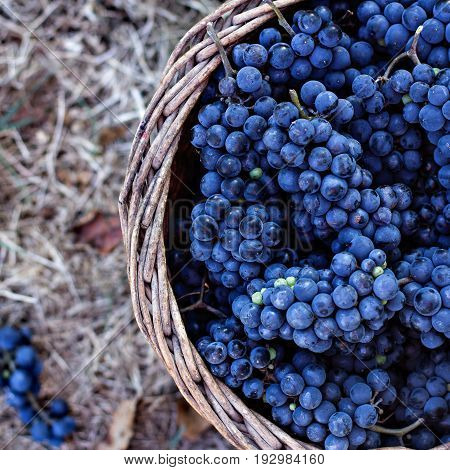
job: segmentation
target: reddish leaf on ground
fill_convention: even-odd
[[[117,125],[115,126],[107,126],[102,128],[99,132],[98,140],[103,149],[107,147],[116,141],[124,137],[128,129],[123,125]]]
[[[187,401],[182,398],[177,401],[177,423],[184,438],[193,441],[199,438],[211,425],[190,406]]]
[[[77,242],[89,244],[96,249],[102,254],[109,254],[122,240],[122,236],[120,222],[118,215],[106,215],[97,211],[91,211],[82,217],[76,224],[73,229],[76,234]]]

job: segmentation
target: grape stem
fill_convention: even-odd
[[[406,278],[399,279],[398,282],[398,286],[401,287],[402,287],[408,284],[414,280],[410,277],[404,277]]]
[[[421,63],[417,54],[417,47],[420,34],[423,29],[423,26],[419,26],[416,31],[410,48],[409,50],[397,56],[391,61],[384,74],[384,75],[379,77],[378,80],[384,82],[388,80],[393,68],[395,67],[398,62],[406,58],[411,59],[414,64],[417,65],[421,64]]]
[[[184,308],[180,309],[181,313],[197,309],[201,309],[206,310],[214,314],[219,317],[225,318],[227,316],[223,312],[215,308],[204,302],[204,297],[206,285],[206,280],[204,277],[201,289],[199,293],[200,296],[198,300],[192,304]],[[192,295],[194,294],[189,294]]]
[[[207,32],[210,37],[216,46],[219,52],[225,71],[227,77],[236,75],[235,71],[232,67],[224,47],[220,40],[220,39],[211,22],[207,23]]]
[[[39,415],[46,424],[51,425],[51,421],[44,409],[46,405],[42,406],[40,405],[35,396],[31,392],[27,392],[26,395],[27,398],[32,407],[35,414],[30,422]],[[8,366],[10,372],[14,371],[16,368],[11,356],[8,352],[4,354],[3,359],[4,364]]]
[[[194,310],[197,309],[203,309],[208,311],[214,314],[219,317],[226,318],[226,315],[221,311],[207,304],[203,301],[200,298],[199,300],[192,304],[180,310],[181,313]]]
[[[284,28],[288,34],[292,37],[294,37],[296,33],[295,32],[289,24],[284,16],[280,10],[274,3],[272,0],[265,0],[265,3],[269,5],[275,13],[278,19],[280,26]]]
[[[395,412],[391,412],[390,414],[386,416],[381,420],[377,421],[380,423],[384,423],[390,418],[394,415]]]
[[[375,401],[378,394],[378,393],[379,392],[375,391],[371,400],[371,402],[373,405]]]
[[[53,423],[52,422],[46,412],[45,411],[43,406],[42,408],[34,396],[30,391],[28,394],[27,392],[27,397],[32,407],[35,412],[35,416],[31,419],[34,419],[35,417],[40,416],[41,418],[46,424],[50,425]]]
[[[411,424],[403,428],[395,429],[386,428],[382,426],[377,425],[371,426],[370,430],[384,434],[396,436],[400,438],[404,436],[410,432],[414,430],[423,424],[423,419],[419,418],[418,420]]]
[[[300,100],[298,94],[295,90],[289,90],[289,94],[292,102],[298,109],[300,113],[300,116],[305,119],[311,119],[311,118],[308,113],[302,105],[301,106]]]
[[[342,17],[337,20],[336,23],[340,25],[341,24],[346,20],[354,15],[354,13],[350,10],[346,10]]]
[[[185,294],[180,297],[177,298],[178,301],[180,301],[190,296],[195,295],[201,295],[201,291],[196,291],[198,292],[190,292]]]

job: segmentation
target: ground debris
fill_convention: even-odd
[[[212,425],[207,421],[194,410],[184,398],[180,398],[177,403],[177,408],[178,412],[177,417],[177,423],[180,429],[180,435],[190,441],[194,441],[200,438],[203,433]]]
[[[77,243],[85,243],[90,245],[102,254],[109,254],[122,240],[122,236],[119,217],[117,214],[113,215],[107,215],[97,211],[92,211],[82,216],[73,228],[73,230],[76,234],[76,239]]]
[[[112,417],[106,441],[99,444],[98,449],[105,450],[124,450],[128,449],[130,441],[133,436],[133,430],[139,397],[135,397],[135,398],[122,401],[117,408]]]

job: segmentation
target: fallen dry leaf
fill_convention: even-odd
[[[19,125],[22,139],[24,137],[23,133],[27,134],[32,128],[43,127],[45,122],[53,116],[52,111],[55,109],[53,99],[50,102],[49,97],[54,97],[54,93],[48,93],[47,90],[54,90],[55,82],[55,78],[49,73],[44,76],[38,76],[37,74],[29,79],[33,83],[25,96],[17,102],[13,103],[1,103],[10,113],[13,109],[9,124],[13,126]]]
[[[80,218],[73,228],[73,230],[77,235],[77,242],[88,244],[95,248],[102,254],[110,253],[122,240],[122,236],[119,215],[106,215],[97,211],[92,211]]]
[[[133,430],[137,405],[139,397],[136,398],[122,401],[114,413],[111,422],[106,440],[100,443],[96,448],[103,450],[126,450],[133,435]]]
[[[182,398],[180,398],[177,403],[177,424],[183,433],[183,437],[189,440],[193,441],[199,438],[203,433],[207,429],[212,425],[201,416],[191,407],[187,401]]]
[[[123,125],[118,125],[116,126],[112,126],[104,127],[99,131],[99,135],[98,140],[103,149],[107,147],[124,136],[127,130],[127,128]]]
[[[84,170],[78,170],[74,172],[72,169],[64,168],[60,168],[56,170],[56,175],[58,180],[67,186],[77,186],[81,188],[85,188],[92,180],[92,172]]]

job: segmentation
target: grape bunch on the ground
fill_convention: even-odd
[[[191,139],[195,158],[188,164],[202,168],[189,221],[189,243],[172,250],[169,259],[173,287],[190,337],[213,375],[237,393],[248,405],[300,440],[328,449],[367,449],[402,446],[425,450],[450,442],[450,250],[450,0],[391,1],[385,0],[349,1],[308,1],[277,15],[279,21],[274,21],[225,52],[210,24],[208,32],[222,53],[223,64],[213,73],[204,91],[192,122]]]
[[[70,413],[68,405],[62,398],[56,397],[43,398],[39,396],[40,388],[40,376],[43,365],[35,348],[31,342],[31,332],[26,328],[5,327],[0,328],[0,388],[4,393],[6,403],[17,412],[18,417],[23,426],[18,432],[28,433],[34,441],[50,448],[59,447],[75,431],[75,422]]]

